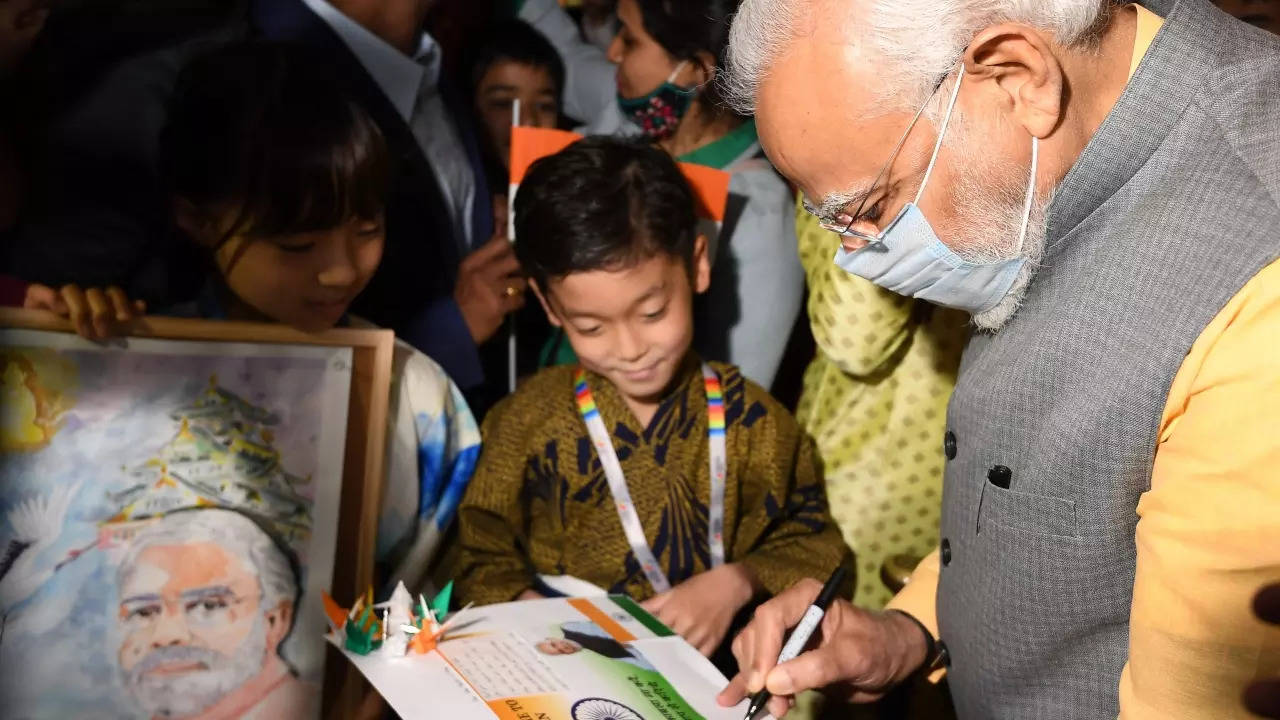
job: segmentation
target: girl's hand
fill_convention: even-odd
[[[145,313],[146,307],[142,300],[130,301],[119,287],[83,289],[75,285],[67,285],[58,290],[40,284],[33,284],[28,287],[24,301],[24,308],[46,310],[70,320],[79,335],[91,340],[100,340],[123,333],[125,327],[135,319]]]
[[[753,598],[758,583],[749,569],[744,565],[732,563],[699,574],[668,591],[642,602],[641,606],[660,620],[706,656],[711,656],[724,640],[735,616]]]

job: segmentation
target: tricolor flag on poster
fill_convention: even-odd
[[[509,201],[513,202],[520,184],[530,166],[538,159],[559,152],[584,136],[561,130],[524,127],[513,127],[511,144]],[[716,237],[725,216],[730,178],[729,173],[705,166],[688,163],[678,163],[692,190],[695,202],[695,210],[700,220],[715,227],[703,228],[713,249],[716,244]],[[513,216],[509,215],[512,226],[509,237],[514,240]]]

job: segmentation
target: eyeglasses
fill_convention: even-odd
[[[879,242],[882,231],[869,219],[863,216],[868,201],[874,194],[881,182],[885,178],[918,121],[946,79],[948,72],[940,78],[926,100],[915,114],[881,170],[877,175],[863,197],[854,213],[837,212],[834,216],[825,217],[806,200],[803,205],[808,212],[818,218],[820,227],[844,237],[860,239],[869,244]],[[951,111],[948,107],[948,118]],[[929,173],[925,174],[926,181]]]

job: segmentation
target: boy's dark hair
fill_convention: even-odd
[[[468,69],[469,90],[473,94],[487,71],[497,62],[508,61],[545,70],[551,75],[556,94],[557,104],[561,105],[565,82],[565,67],[561,57],[555,48],[540,32],[523,21],[509,20],[493,24],[486,30],[482,42],[469,52],[465,61]]]
[[[169,193],[190,203],[211,222],[234,218],[221,240],[240,234],[262,237],[328,229],[355,218],[373,219],[384,210],[390,172],[388,152],[382,134],[372,119],[337,88],[331,73],[326,73],[324,59],[298,46],[260,41],[247,41],[224,46],[189,62],[179,77],[160,142],[160,171]]]
[[[698,53],[705,52],[714,57],[714,68],[724,67],[732,18],[736,13],[742,0],[637,0],[645,30],[676,60],[696,61]],[[699,101],[719,112],[732,112],[724,102],[717,82],[711,82],[700,92]]]
[[[645,142],[611,137],[590,137],[577,142],[557,154],[540,159],[526,173],[515,199],[516,254],[525,272],[545,290],[548,278],[559,278],[574,272],[620,268],[657,255],[678,257],[692,274],[697,223],[693,194],[679,168],[667,153]]]

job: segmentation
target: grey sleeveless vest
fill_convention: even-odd
[[[949,651],[949,683],[961,719],[1024,718],[1114,720],[1118,711],[1118,683],[1128,652],[1128,623],[1135,568],[1136,504],[1149,487],[1159,423],[1171,383],[1191,345],[1224,304],[1256,273],[1280,255],[1280,40],[1227,17],[1204,0],[1179,0],[1124,94],[1061,185],[1051,210],[1047,255],[1018,315],[998,333],[974,334],[965,355],[948,413],[938,609],[941,638]]]

